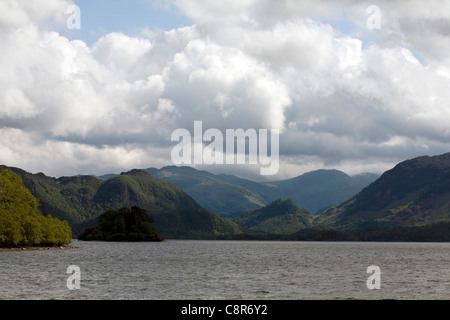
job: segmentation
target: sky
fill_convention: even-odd
[[[382,173],[402,161],[419,156],[444,154],[450,149],[450,1],[400,1],[263,0],[134,0],[130,1],[108,0],[2,0],[0,6],[0,164],[17,167],[34,173],[41,172],[56,177],[83,174],[97,175],[127,171],[136,168],[162,167],[174,164],[172,152],[177,143],[170,138],[176,129],[184,129],[194,134],[194,121],[202,121],[204,131],[211,128],[223,133],[231,129],[277,130],[279,134],[279,169],[277,175],[261,176],[260,164],[191,165],[201,170],[233,174],[255,180],[277,180],[291,178],[317,169],[339,169],[351,175],[365,172]]]

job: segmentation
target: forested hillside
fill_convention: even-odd
[[[0,247],[33,246],[50,246],[68,244],[72,243],[72,231],[67,221],[62,221],[56,218],[49,216],[44,216],[39,210],[39,202],[23,184],[22,180],[19,176],[8,170],[0,171]]]
[[[93,176],[80,176],[53,178],[41,173],[33,174],[18,168],[2,167],[13,171],[23,179],[24,184],[40,202],[40,208],[43,213],[69,222],[75,237],[88,228],[96,226],[98,217],[106,211],[112,211],[127,207],[137,206],[147,211],[154,221],[154,225],[164,237],[185,238],[215,238],[219,236],[232,235],[241,232],[239,226],[231,221],[223,218],[214,213],[203,208],[191,197],[176,186],[166,181],[160,180],[141,170],[132,170],[113,177],[104,181]]]

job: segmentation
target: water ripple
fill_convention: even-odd
[[[10,251],[0,252],[0,299],[79,299],[112,300],[125,299],[168,300],[189,299],[193,300],[208,299],[246,300],[271,299],[283,300],[407,299],[433,300],[450,298],[450,271],[448,267],[450,244],[438,243],[345,243],[218,241],[169,241],[161,243],[126,243],[76,242],[77,249],[36,251],[32,252]],[[381,270],[381,290],[369,290],[365,283],[370,275],[365,272],[369,265],[378,265]],[[66,268],[72,264],[80,267],[81,290],[71,290],[67,288],[68,273]]]

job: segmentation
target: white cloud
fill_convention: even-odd
[[[71,4],[70,2],[61,0],[42,0],[28,1],[4,0],[0,4],[0,29],[6,29],[10,31],[27,26],[52,22],[56,24],[61,24],[65,22],[65,11]]]
[[[3,139],[0,162],[32,169],[44,163],[49,172],[76,174],[104,166],[108,168],[143,167],[170,164],[170,133],[177,128],[192,129],[194,120],[202,120],[206,128],[230,129],[267,128],[281,129],[281,176],[297,175],[308,168],[327,167],[369,169],[386,166],[415,155],[444,152],[448,147],[450,64],[447,53],[450,49],[449,4],[441,1],[420,2],[416,1],[379,1],[383,28],[377,31],[366,29],[367,5],[350,1],[254,1],[213,1],[187,0],[171,2],[193,22],[192,26],[166,31],[143,30],[140,39],[118,32],[107,34],[90,47],[81,41],[71,41],[50,29],[52,24],[64,24],[66,8],[71,4],[63,0],[33,1],[6,0],[0,4],[0,133]],[[345,26],[352,26],[352,30],[345,34]]]
[[[29,118],[34,117],[38,112],[35,107],[35,104],[29,100],[19,88],[15,87],[10,87],[3,89],[0,93],[0,104],[2,107],[0,110],[0,117],[8,118],[12,119]]]
[[[118,73],[128,81],[139,80],[145,77],[146,66],[142,64],[142,57],[151,50],[151,44],[149,40],[141,38],[141,39],[129,37],[121,33],[110,33],[97,41],[93,47],[92,52],[93,58],[113,72]]]

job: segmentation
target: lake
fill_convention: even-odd
[[[127,243],[81,242],[75,240],[72,244],[78,248],[65,250],[9,251],[0,252],[0,299],[7,300],[75,300],[329,300],[352,299],[376,300],[385,299],[446,300],[450,299],[450,243],[386,243],[318,242],[236,241],[194,241],[170,240],[160,243]],[[367,270],[370,266],[377,266],[379,271]],[[378,283],[379,289],[373,288]]]

